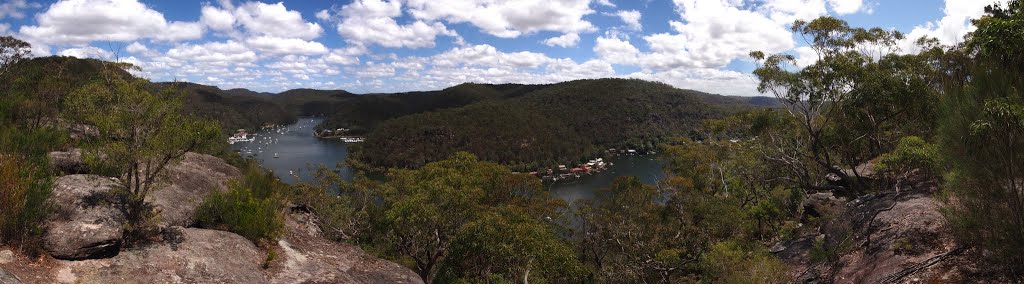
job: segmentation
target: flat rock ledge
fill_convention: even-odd
[[[56,280],[63,283],[267,283],[266,277],[261,266],[265,256],[257,247],[243,237],[229,232],[191,228],[172,227],[167,230],[177,231],[180,235],[171,241],[139,249],[123,251],[113,258],[76,261],[62,261],[63,267],[57,271]]]

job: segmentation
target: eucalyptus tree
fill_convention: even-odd
[[[809,22],[797,21],[792,25],[792,30],[804,39],[817,57],[815,62],[805,66],[799,66],[794,56],[787,54],[767,55],[756,50],[750,54],[759,64],[754,73],[760,80],[758,90],[775,96],[786,105],[786,109],[798,122],[799,127],[794,139],[778,143],[775,160],[795,177],[800,177],[799,186],[808,190],[828,190],[853,193],[870,187],[858,165],[890,150],[899,138],[906,135],[928,133],[934,120],[934,96],[927,77],[932,66],[924,63],[921,56],[901,53],[898,43],[904,38],[900,32],[877,28],[868,29],[851,27],[844,21],[830,17],[822,17]]]
[[[168,165],[182,157],[187,152],[205,149],[213,145],[220,134],[220,128],[216,123],[190,116],[182,115],[184,93],[172,88],[152,90],[148,81],[131,76],[125,70],[133,67],[127,64],[115,63],[104,63],[101,76],[71,93],[66,102],[78,121],[95,127],[99,135],[86,143],[83,153],[89,167],[119,178],[124,187],[117,196],[127,222],[125,229],[128,245],[145,237],[153,229],[152,222],[156,212],[144,198],[152,191]]]
[[[473,154],[459,152],[445,160],[429,163],[416,170],[394,170],[389,173],[389,180],[372,191],[379,200],[370,211],[371,230],[365,232],[372,246],[397,259],[404,261],[428,283],[461,280],[492,281],[491,277],[507,280],[520,279],[525,282],[560,282],[581,274],[574,256],[566,243],[557,237],[556,223],[552,222],[561,203],[555,202],[544,192],[538,179],[522,174],[514,174],[507,168],[495,163],[480,161]]]
[[[2,36],[0,39],[0,75],[4,74],[14,65],[24,59],[31,57],[31,45],[28,43],[19,39],[9,36]]]

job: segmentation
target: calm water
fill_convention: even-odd
[[[255,159],[261,162],[264,167],[272,171],[283,180],[290,183],[296,182],[296,176],[303,181],[312,179],[311,171],[307,170],[307,165],[316,165],[323,164],[333,168],[339,162],[344,162],[348,155],[346,144],[336,139],[320,139],[312,135],[314,128],[324,119],[320,118],[300,118],[297,123],[273,129],[256,132],[256,141],[235,143],[232,148],[241,151],[242,156],[248,156],[249,150]],[[342,172],[343,177],[350,180],[352,173],[348,168],[344,168]],[[273,158],[276,152],[278,158]]]
[[[348,155],[346,144],[337,139],[321,139],[313,136],[312,131],[323,119],[319,118],[302,118],[295,124],[257,132],[256,141],[235,143],[232,148],[240,151],[245,156],[251,155],[286,182],[293,183],[299,180],[311,180],[311,173],[307,169],[307,165],[323,164],[332,167],[340,162],[344,162]],[[597,174],[585,176],[570,183],[563,182],[549,185],[549,190],[558,197],[571,202],[580,199],[594,197],[596,190],[609,186],[616,177],[630,175],[639,177],[643,183],[652,184],[665,177],[660,164],[655,155],[645,155],[643,156],[623,156],[606,159],[613,164],[606,170]],[[347,180],[352,176],[350,169],[344,167],[342,174]],[[273,158],[276,152],[278,158]]]
[[[553,194],[567,201],[571,202],[580,199],[593,198],[597,190],[610,186],[614,179],[621,176],[636,176],[644,183],[649,184],[653,184],[665,178],[661,162],[658,160],[656,155],[642,155],[640,156],[623,156],[613,157],[607,160],[613,163],[605,171],[591,175],[584,176],[577,180],[570,183],[557,183],[550,186],[549,189]]]

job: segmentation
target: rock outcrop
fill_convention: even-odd
[[[241,236],[230,232],[186,227],[191,224],[195,208],[212,192],[225,190],[228,180],[242,176],[239,170],[212,156],[188,153],[182,160],[169,166],[165,177],[147,199],[161,210],[162,232],[159,239],[150,245],[123,250],[120,245],[123,217],[113,204],[110,192],[120,184],[112,178],[83,174],[63,176],[57,179],[50,200],[58,209],[45,223],[44,248],[53,258],[36,259],[0,252],[0,284],[15,283],[424,283],[414,272],[395,263],[377,258],[354,246],[322,239],[309,213],[294,213],[287,216],[284,235],[270,248],[278,254],[277,259],[267,263],[267,252]]]
[[[141,249],[124,251],[112,258],[77,261],[62,261],[63,267],[58,273],[63,275],[60,280],[81,283],[241,283],[266,283],[267,281],[261,267],[264,254],[253,244],[241,236],[228,232],[202,229],[173,227],[168,229],[178,235],[162,243],[149,246]]]
[[[848,202],[826,196],[809,196],[807,202],[810,208],[836,208],[831,214],[839,217],[826,222],[818,233],[804,235],[780,244],[772,251],[791,268],[792,273],[800,283],[900,283],[924,281],[951,282],[959,276],[933,272],[939,262],[962,253],[963,249],[957,245],[939,210],[940,206],[933,196],[936,187],[926,184],[918,189],[901,192],[886,192],[864,195]],[[811,252],[821,245],[839,248],[833,257],[834,261],[812,259]]]
[[[92,175],[70,175],[55,179],[53,191],[48,201],[56,207],[55,212],[45,222],[44,226],[46,230],[43,240],[43,247],[54,257],[60,259],[81,259],[107,257],[118,253],[122,236],[123,214],[108,201],[112,190],[120,185],[110,178]]]
[[[280,260],[272,266],[271,283],[423,283],[419,276],[412,271],[395,263],[377,258],[366,253],[356,246],[329,241],[320,236],[319,229],[313,222],[310,214],[298,212],[289,215],[286,219],[286,233],[278,242]]]
[[[193,153],[186,153],[181,160],[170,165],[166,169],[166,176],[160,182],[157,188],[147,196],[147,201],[153,204],[160,212],[159,224],[163,226],[179,226],[188,227],[194,223],[193,216],[196,209],[210,193],[217,191],[226,191],[229,180],[241,177],[240,170],[226,163],[222,159],[208,155]]]
[[[52,168],[57,171],[67,175],[70,174],[80,174],[87,173],[87,170],[84,164],[81,150],[76,148],[77,149],[72,149],[66,152],[52,152],[48,153],[49,162]]]

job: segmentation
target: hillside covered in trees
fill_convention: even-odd
[[[468,151],[487,161],[492,161],[526,170],[583,160],[600,155],[609,148],[627,148],[653,150],[669,137],[689,133],[704,119],[719,117],[748,105],[741,100],[674,88],[666,84],[628,79],[576,80],[552,85],[534,86],[535,90],[521,94],[517,93],[490,95],[496,99],[483,99],[479,102],[462,107],[405,116],[386,121],[369,134],[360,158],[372,165],[388,167],[414,167],[449,156],[457,151]],[[494,87],[486,85],[476,85],[477,89]]]
[[[303,116],[320,116],[326,118],[318,130],[349,129],[345,134],[366,136],[369,140],[359,158],[376,167],[414,167],[444,158],[458,151],[468,151],[487,161],[493,161],[524,170],[546,165],[572,162],[598,155],[605,149],[626,147],[651,151],[668,137],[688,132],[700,121],[748,107],[775,107],[775,99],[726,97],[678,89],[660,83],[620,79],[601,79],[539,85],[467,83],[436,91],[359,95],[339,90],[294,89],[276,94],[261,93],[243,89],[222,90],[216,87],[184,82],[152,83],[152,89],[173,88],[183,93],[184,113],[217,121],[227,133],[241,128],[254,129],[270,124],[288,124]],[[101,61],[66,57],[45,57],[26,60],[14,68],[22,77],[0,86],[19,94],[40,94],[17,111],[40,119],[54,115],[63,98],[61,94],[98,75]],[[123,77],[132,75],[121,71]]]

